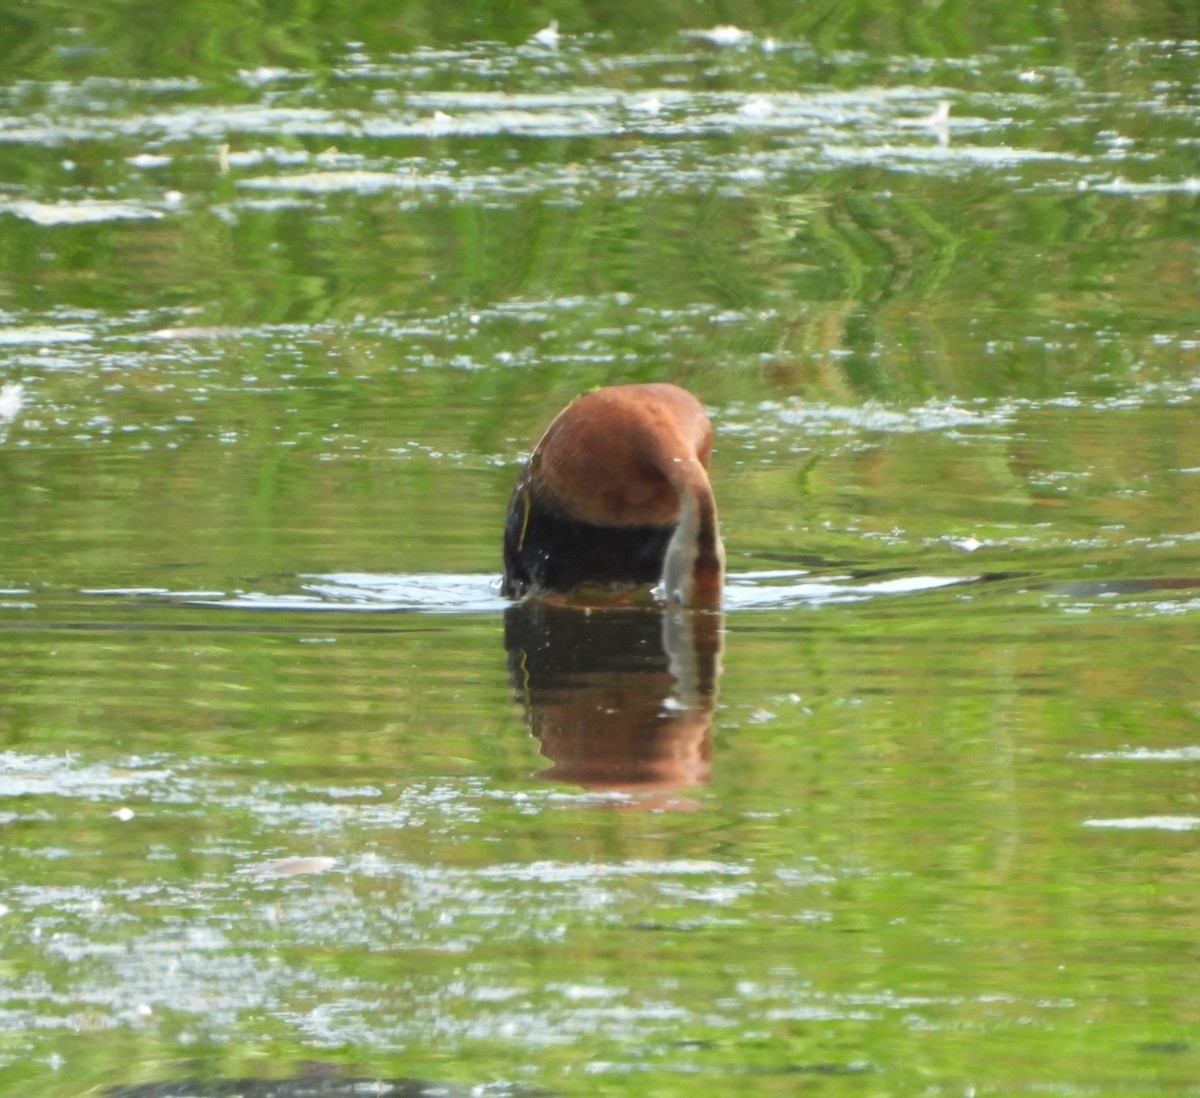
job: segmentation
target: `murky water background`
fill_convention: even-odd
[[[895,14],[889,6],[581,12],[458,6],[306,15],[194,4],[147,12],[0,8],[0,575],[0,1092],[11,1095],[293,1093],[474,1094],[1195,1094],[1200,1071],[1200,794],[1200,97],[1200,20],[1190,6],[1160,1],[1131,14],[1112,5]],[[646,610],[577,616],[512,610],[495,594],[503,507],[520,458],[557,407],[594,384],[653,378],[688,384],[710,406],[719,431],[715,473],[731,566],[722,653],[695,622]]]

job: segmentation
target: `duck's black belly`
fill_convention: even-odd
[[[567,592],[583,586],[635,586],[656,584],[661,578],[665,553],[675,527],[646,526],[620,527],[599,526],[570,518],[538,498],[525,477],[520,478],[509,505],[505,529],[503,594],[516,598],[530,591]]]

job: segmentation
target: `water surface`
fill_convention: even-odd
[[[12,36],[0,103],[0,1093],[17,1095],[291,1093],[672,1094],[1193,1094],[1200,1067],[1195,1018],[1200,729],[1200,342],[1195,14],[1164,1],[1132,14],[1100,8],[898,15],[880,3],[838,16],[765,5],[751,13],[566,12],[517,12],[481,5],[279,18],[186,3],[163,25],[121,11],[0,13]],[[718,426],[714,474],[731,568],[723,616],[511,607],[497,594],[501,516],[520,460],[555,410],[592,385],[671,379],[698,392]]]

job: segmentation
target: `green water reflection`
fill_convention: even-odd
[[[480,1093],[637,1094],[1189,1094],[1195,1092],[1200,728],[1200,299],[1195,5],[763,5],[723,9],[340,5],[337,11],[206,4],[0,9],[0,1077],[0,1094],[165,1093],[343,1093],[363,1080],[408,1080]],[[510,609],[496,594],[501,520],[518,462],[558,406],[595,384],[665,378],[690,386],[710,406],[719,436],[713,469],[731,567],[724,618]],[[555,17],[557,49],[529,40]]]

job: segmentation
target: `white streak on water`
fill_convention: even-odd
[[[1164,749],[1136,748],[1107,752],[1088,753],[1080,757],[1092,760],[1185,762],[1200,761],[1200,747],[1194,746]]]
[[[1188,831],[1200,829],[1200,817],[1186,816],[1165,816],[1156,816],[1083,820],[1083,826],[1087,827],[1126,830],[1143,830]]]
[[[92,199],[70,202],[45,203],[29,199],[0,200],[0,212],[6,211],[42,226],[50,226],[80,224],[118,220],[135,220],[158,219],[164,216],[162,212],[143,205],[127,202]]]

